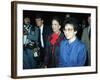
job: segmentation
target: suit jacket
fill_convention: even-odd
[[[85,44],[87,48],[88,53],[87,57],[88,55],[87,60],[87,61],[86,65],[90,65],[91,64],[90,59],[91,54],[89,53],[91,53],[90,50],[91,52],[90,45],[91,47],[90,41],[91,43],[91,37],[89,40],[89,36],[88,27],[86,27],[83,31],[82,36],[82,40]]]
[[[36,27],[31,27],[30,29],[30,33],[28,35],[28,39],[35,41],[38,41],[39,31],[38,33],[38,28]],[[33,28],[35,29],[32,29]]]
[[[24,30],[26,32],[26,34],[24,34],[24,39],[23,40],[24,40],[24,44],[25,44],[25,40],[28,45],[29,41],[38,41],[38,36],[39,36],[38,28],[34,26],[31,25],[28,25],[29,27],[28,29],[26,27],[28,26],[24,25]],[[26,27],[25,27],[26,26]]]
[[[45,57],[44,64],[48,66],[46,67],[57,67],[58,65],[58,61],[60,49],[60,44],[61,42],[64,38],[64,34],[62,32],[59,36],[58,40],[57,41],[54,46],[54,54],[52,54],[52,49],[53,47],[51,43],[50,42],[51,37],[50,35],[46,44],[46,53]]]
[[[48,36],[52,33],[52,32],[49,26],[43,25],[43,29],[42,33],[43,39],[44,47],[41,46],[40,35],[40,29],[38,27],[39,34],[38,39],[40,50],[40,57],[39,55],[40,59],[39,57],[40,61],[40,64],[43,64],[45,55],[46,51],[45,53],[46,48],[46,44]]]
[[[43,33],[42,31],[43,36],[44,48],[45,48],[48,36],[50,36],[52,32],[51,28],[49,27],[51,26],[48,26],[44,25],[43,28]]]

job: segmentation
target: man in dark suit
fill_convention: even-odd
[[[42,62],[44,62],[45,50],[47,39],[48,37],[52,32],[50,27],[45,25],[44,24],[43,16],[39,14],[37,14],[35,18],[36,24],[37,28],[38,26],[39,32],[39,38],[38,39],[40,47],[40,65],[41,65],[45,64]]]

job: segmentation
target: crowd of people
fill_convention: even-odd
[[[88,26],[86,27],[84,27],[81,40],[78,39],[77,36],[79,26],[76,18],[72,17],[69,16],[65,18],[63,22],[60,20],[59,16],[54,16],[52,19],[51,23],[51,27],[44,24],[44,20],[42,16],[43,15],[37,14],[35,17],[36,26],[33,26],[29,17],[25,17],[23,21],[24,21],[23,28],[23,69],[29,69],[46,68],[51,68],[64,67],[87,66],[91,64],[90,57],[90,40],[91,22],[90,16],[89,15],[87,20],[88,22]],[[63,25],[61,24],[62,22],[63,24]]]

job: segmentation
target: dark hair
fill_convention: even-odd
[[[61,21],[59,17],[58,16],[54,16],[52,19],[52,20],[56,20],[59,24],[60,25],[61,25]]]
[[[43,20],[43,18],[42,14],[36,14],[35,19],[41,18],[39,19]]]
[[[65,29],[65,25],[69,24],[73,25],[74,31],[78,31],[78,21],[74,18],[70,18],[72,17],[65,19],[64,23],[63,24],[63,31]]]

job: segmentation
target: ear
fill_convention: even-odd
[[[65,33],[65,30],[62,31]]]
[[[76,36],[77,32],[77,31],[74,32]]]
[[[61,25],[59,25],[59,30],[61,27]]]
[[[42,24],[44,22],[42,19]]]

